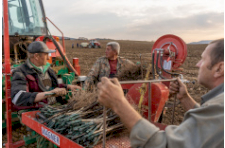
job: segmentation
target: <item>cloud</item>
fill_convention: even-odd
[[[185,17],[170,18],[172,19],[162,20],[160,18],[158,22],[158,20],[152,21],[152,19],[151,18],[147,19],[144,19],[144,21],[138,20],[134,20],[132,24],[128,25],[129,29],[131,29],[131,30],[136,27],[143,28],[153,27],[162,26],[166,29],[170,28],[181,29],[203,29],[207,27],[214,27],[223,25],[224,15],[223,13],[203,13],[201,14],[197,14],[190,16],[183,18]],[[143,25],[140,23],[143,22]],[[140,24],[136,23],[139,22]],[[135,28],[134,30],[136,30]],[[147,24],[149,25],[146,25]]]
[[[219,36],[223,37],[223,32],[224,28],[223,24],[224,16],[223,0],[218,0],[206,2],[203,0],[197,0],[182,1],[172,0],[168,1],[162,0],[155,0],[151,1],[147,0],[116,0],[112,1],[106,0],[99,0],[94,2],[93,0],[84,0],[80,1],[76,0],[66,0],[58,2],[51,0],[45,0],[44,4],[46,8],[46,13],[49,18],[64,32],[65,36],[75,37],[84,36],[90,38],[100,37],[105,38],[140,40],[155,40],[162,35],[169,33],[172,33],[177,35],[181,35],[188,41],[201,40],[206,37],[212,37]],[[53,34],[57,33],[53,30]]]
[[[180,34],[184,35],[185,33],[190,34],[190,32],[194,32],[195,34],[199,34],[203,33],[207,36],[208,35],[209,37],[212,32],[209,30],[214,30],[214,33],[223,36],[224,26],[223,21],[224,23],[224,14],[222,13],[205,13],[201,14],[198,14],[194,15],[184,18],[183,17],[157,21],[158,20],[152,21],[151,19],[147,20],[145,18],[144,21],[138,20],[140,21],[134,20],[131,24],[127,25],[127,34],[132,35],[134,37],[141,36],[141,38],[139,37],[141,39],[148,38],[157,34],[165,34],[169,33]],[[209,31],[211,32],[207,34],[208,30]],[[187,40],[190,41],[189,37]]]

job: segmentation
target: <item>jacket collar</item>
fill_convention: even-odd
[[[43,91],[47,91],[41,81],[38,75],[42,75],[43,73],[39,70],[34,67],[30,62],[28,58],[25,62],[25,64],[23,70],[25,70],[28,75],[32,75],[33,76],[35,75],[36,80],[37,78],[39,88]],[[49,76],[51,77],[49,78],[55,79],[57,82],[57,78],[56,80],[55,77],[52,72],[51,73],[48,66],[48,69],[45,70],[47,71]]]
[[[206,94],[201,97],[202,101],[201,99],[201,104],[203,104],[209,100],[224,92],[224,83],[223,83],[218,86],[211,90]]]
[[[118,56],[117,59],[117,65],[116,70],[117,68],[117,75],[120,69],[121,69],[122,63],[123,62],[120,56]],[[104,56],[105,63],[107,67],[110,67],[109,63],[109,59],[108,58]],[[109,76],[110,72],[110,68],[109,71],[105,72],[107,73],[105,74]]]
[[[29,60],[28,58],[25,62],[25,66],[24,64],[25,68],[22,69],[26,70],[26,73],[30,74],[39,73],[39,74],[43,73],[35,68],[33,68],[35,67],[31,65]]]
[[[31,62],[28,58],[25,63],[26,63],[26,65],[32,70],[32,74],[34,72],[41,74],[44,73],[49,69],[50,65],[51,64],[47,62],[47,64],[43,66],[43,71],[32,63]]]

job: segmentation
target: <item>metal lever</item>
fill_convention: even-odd
[[[186,79],[185,80],[182,74],[179,74],[179,76],[181,80],[181,82],[186,84],[190,83],[190,81]]]

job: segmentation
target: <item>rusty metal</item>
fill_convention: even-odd
[[[14,54],[15,59],[15,63],[18,64],[19,63],[18,58],[18,52],[17,54],[18,48],[18,44],[20,46],[22,51],[27,53],[28,52],[24,49],[23,48],[21,45],[22,44],[27,47],[28,46],[26,45],[31,43],[31,41],[21,41],[15,44],[14,45],[14,52],[15,56]]]

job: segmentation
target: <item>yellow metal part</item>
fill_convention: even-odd
[[[138,112],[141,113],[141,110],[144,96],[147,90],[147,84],[145,83],[143,83],[139,91],[140,91],[141,96],[140,97],[138,108]],[[151,70],[151,65],[150,63],[147,69],[147,72],[145,76],[145,80],[148,80],[149,79],[149,75]]]

